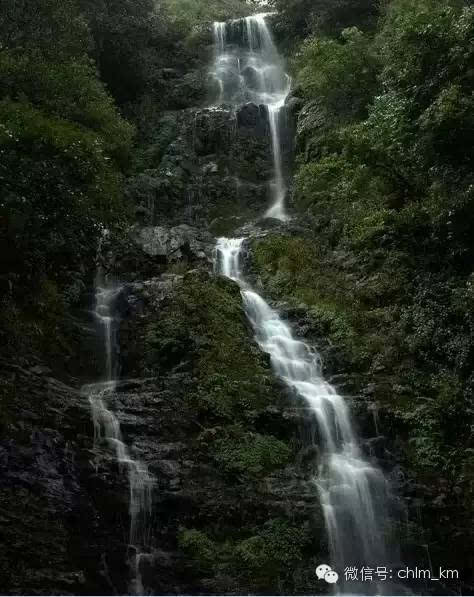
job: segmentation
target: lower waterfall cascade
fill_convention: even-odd
[[[249,102],[265,106],[268,114],[272,153],[275,176],[271,186],[272,204],[266,212],[265,217],[277,219],[283,221],[287,219],[285,207],[285,198],[287,191],[283,169],[281,137],[285,102],[291,87],[291,79],[284,69],[282,60],[273,41],[266,19],[272,13],[263,13],[228,22],[214,22],[215,58],[211,76],[217,82],[218,94],[216,106],[226,103],[238,105]]]
[[[105,360],[105,376],[102,381],[84,386],[81,391],[88,397],[91,408],[94,431],[94,448],[99,450],[104,442],[112,451],[121,469],[127,475],[129,487],[129,529],[128,538],[130,577],[130,592],[134,595],[142,595],[146,592],[142,580],[141,565],[144,560],[152,558],[152,547],[151,526],[153,491],[155,481],[144,464],[132,458],[130,450],[124,441],[118,417],[108,405],[108,401],[113,401],[119,370],[116,357],[116,336],[120,321],[115,315],[115,305],[118,297],[123,290],[121,286],[108,282],[100,267],[96,279],[95,306],[94,315],[103,336],[103,341]]]
[[[370,594],[370,586],[357,582],[344,582],[342,571],[347,567],[364,567],[394,566],[394,560],[384,536],[388,495],[387,481],[381,471],[367,460],[362,453],[345,401],[329,383],[324,380],[320,356],[309,346],[293,337],[291,329],[271,307],[245,281],[241,268],[241,261],[244,239],[219,238],[216,247],[216,272],[234,281],[240,286],[245,312],[253,328],[256,340],[261,349],[270,355],[272,368],[293,393],[305,401],[311,413],[321,453],[314,480],[314,484],[324,516],[329,543],[331,563],[340,576],[339,588],[343,593]],[[393,585],[388,583],[375,587],[378,594],[393,590]],[[405,594],[405,590],[397,586],[397,594]]]

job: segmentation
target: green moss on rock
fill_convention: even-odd
[[[293,500],[298,443],[298,422],[284,417],[290,400],[272,371],[268,356],[262,353],[254,339],[254,332],[246,317],[238,285],[227,279],[196,270],[189,272],[176,282],[165,299],[152,303],[152,313],[144,316],[141,337],[136,348],[139,370],[132,375],[156,377],[163,388],[163,396],[173,404],[170,408],[180,410],[180,426],[187,425],[185,440],[188,452],[182,456],[193,478],[187,510],[178,514],[178,546],[184,557],[184,568],[197,592],[216,594],[274,594],[281,590],[294,594],[293,575],[297,566],[303,594],[311,594],[314,589],[313,558],[320,548],[322,523],[319,509]],[[311,533],[304,530],[313,522],[313,517],[319,521]]]
[[[195,569],[217,578],[224,576],[237,577],[240,587],[252,588],[260,593],[271,591],[277,586],[282,590],[294,590],[294,574],[307,564],[311,540],[307,530],[293,525],[283,518],[268,520],[263,526],[244,530],[241,538],[221,540],[211,538],[209,534],[195,529],[180,529],[179,546],[189,557]]]
[[[236,284],[223,278],[196,271],[185,276],[180,286],[159,312],[159,317],[148,324],[145,333],[145,343],[146,365],[150,371],[161,372],[178,366],[191,368],[195,381],[194,393],[190,398],[202,414],[211,414],[218,418],[232,419],[236,416],[251,418],[254,411],[263,408],[273,401],[272,389],[274,382],[266,359],[252,340],[252,333],[244,313],[239,289]]]
[[[193,565],[203,572],[211,572],[216,562],[216,558],[218,551],[216,544],[209,538],[207,534],[202,531],[195,529],[189,529],[181,528],[178,537],[178,546],[192,559]]]
[[[216,461],[221,469],[226,472],[251,477],[258,478],[284,466],[290,462],[291,450],[287,444],[270,435],[262,435],[258,433],[248,432],[240,427],[235,426],[226,429],[222,436],[214,444],[213,448]]]

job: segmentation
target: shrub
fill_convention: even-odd
[[[214,456],[219,466],[224,472],[237,474],[244,477],[254,477],[259,479],[275,470],[283,467],[289,462],[291,451],[287,444],[270,435],[263,435],[252,432],[244,432],[240,427],[226,428],[224,436],[216,441],[213,447]]]

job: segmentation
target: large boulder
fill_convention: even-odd
[[[194,260],[211,260],[214,249],[214,239],[208,233],[185,224],[177,226],[169,228],[163,226],[147,227],[137,227],[132,230],[132,236],[143,252],[152,257],[161,257],[165,259],[167,263],[179,261],[183,259]]]
[[[259,106],[253,103],[248,103],[238,109],[237,114],[237,121],[239,126],[248,129],[254,129],[255,134],[263,135],[268,134],[268,114],[266,108],[263,106]]]

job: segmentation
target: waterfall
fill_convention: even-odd
[[[113,401],[116,390],[118,368],[115,356],[117,348],[117,332],[119,320],[116,314],[116,302],[123,289],[120,285],[108,281],[99,265],[96,282],[94,315],[102,335],[105,361],[105,373],[102,381],[84,386],[82,391],[88,398],[91,408],[94,431],[94,446],[98,447],[102,442],[106,443],[113,452],[118,463],[127,474],[129,489],[129,524],[128,543],[130,551],[131,593],[142,596],[144,592],[140,565],[143,560],[151,557],[151,530],[152,494],[155,481],[144,464],[132,458],[129,449],[123,439],[119,420],[107,403]],[[102,239],[99,248],[99,264],[101,257]]]
[[[211,74],[219,90],[217,103],[243,104],[249,102],[266,106],[268,114],[275,179],[271,185],[272,203],[264,216],[286,221],[285,200],[287,190],[284,176],[281,146],[282,118],[283,109],[291,86],[291,78],[284,72],[283,62],[276,48],[265,18],[272,13],[266,13],[226,22],[214,22],[215,55],[214,64]]]
[[[370,463],[362,454],[346,403],[333,387],[323,379],[320,356],[305,343],[294,338],[289,327],[263,299],[249,287],[242,275],[240,261],[244,239],[230,239],[222,238],[217,241],[216,271],[240,284],[245,311],[254,331],[256,340],[263,351],[269,354],[274,371],[294,393],[304,400],[311,412],[318,444],[319,460],[315,469],[314,483],[324,516],[329,540],[331,563],[340,576],[338,587],[345,593],[359,590],[361,594],[370,594],[370,583],[362,584],[345,582],[342,573],[346,567],[354,566],[359,569],[364,566],[374,569],[392,564],[385,542],[384,531],[388,493],[387,483],[381,471]],[[376,586],[377,593],[388,589],[390,582],[383,587]]]

